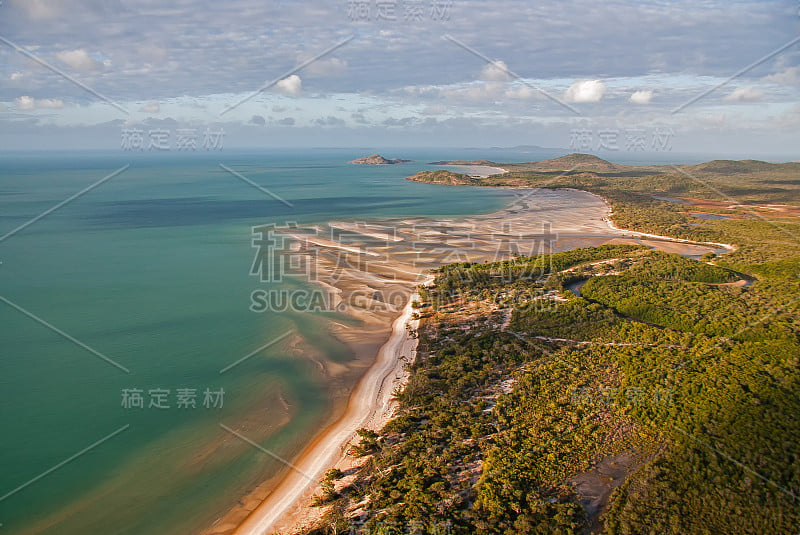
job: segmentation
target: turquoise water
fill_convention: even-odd
[[[327,334],[319,317],[298,313],[254,313],[249,310],[251,292],[265,285],[249,274],[255,251],[250,244],[253,225],[395,216],[450,216],[491,212],[507,204],[508,192],[434,186],[401,180],[432,160],[476,157],[463,152],[385,154],[416,159],[414,164],[380,167],[347,165],[346,161],[375,151],[316,151],[296,152],[170,154],[94,153],[25,153],[0,155],[0,237],[127,163],[127,170],[0,243],[0,312],[0,533],[85,534],[195,533],[225,512],[243,493],[283,467],[278,462],[219,427],[226,424],[280,455],[292,457],[329,415],[329,385],[318,378],[310,361],[285,352],[278,343],[220,375],[221,370],[290,328],[341,362],[353,356]],[[219,168],[221,162],[293,204],[291,208]],[[145,409],[122,407],[122,389],[143,389]],[[14,304],[127,369],[128,373],[15,308]],[[148,408],[151,389],[169,390],[166,409]],[[177,389],[196,389],[195,408],[177,407]],[[203,392],[224,390],[223,407],[203,407]],[[287,423],[281,420],[277,392],[291,404],[294,417]]]

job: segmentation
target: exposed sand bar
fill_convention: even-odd
[[[407,337],[406,324],[411,314],[409,303],[415,286],[430,278],[424,274],[430,269],[448,263],[468,261],[477,262],[506,259],[515,254],[533,255],[611,243],[643,244],[653,248],[692,255],[713,252],[719,244],[705,244],[617,229],[610,222],[610,208],[603,198],[587,192],[569,189],[549,190],[512,190],[515,196],[508,207],[497,212],[477,216],[436,220],[413,217],[372,220],[367,223],[342,222],[299,229],[287,229],[285,234],[299,241],[299,251],[319,262],[319,285],[336,296],[337,310],[356,321],[348,324],[331,320],[330,329],[337,338],[350,346],[359,357],[349,371],[361,377],[343,409],[334,413],[337,418],[292,462],[299,470],[289,470],[270,491],[253,495],[247,507],[229,515],[208,533],[250,535],[269,533],[291,533],[321,509],[307,507],[324,471],[341,463],[357,429],[364,426],[377,431],[391,416],[393,409],[389,397],[396,386],[404,384],[406,374],[401,357],[412,357],[416,341]],[[320,357],[320,367],[324,374],[345,367]],[[324,236],[336,236],[336,229],[348,230],[346,245]]]
[[[395,242],[403,241],[403,238],[391,233],[380,232],[380,227],[376,226],[368,226],[365,224],[358,224],[343,222],[331,222],[328,226],[335,228],[357,233],[366,236],[373,237],[380,240]]]
[[[378,253],[356,247],[347,246],[335,241],[331,240],[303,235],[291,234],[287,234],[287,236],[299,241],[307,241],[309,244],[321,246],[358,254],[364,254],[370,256],[380,256]]]

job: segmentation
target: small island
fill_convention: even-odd
[[[352,164],[371,165],[387,165],[407,163],[411,162],[411,160],[400,159],[396,158],[388,159],[378,154],[372,154],[372,155],[364,157],[359,158],[348,162]]]

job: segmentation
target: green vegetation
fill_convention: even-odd
[[[434,171],[423,171],[408,178],[409,180],[444,185],[480,185],[480,179],[474,178],[468,175],[444,170],[438,170]]]
[[[778,222],[742,217],[737,208],[729,209],[739,220],[690,220],[691,206],[651,198],[652,194],[698,198],[699,192],[679,174],[653,168],[646,179],[620,166],[602,173],[584,171],[558,178],[558,186],[580,187],[605,195],[613,205],[616,224],[642,231],[735,244],[736,252],[697,261],[636,246],[610,245],[486,264],[454,264],[437,270],[434,286],[420,290],[419,348],[406,389],[398,393],[398,415],[379,434],[361,431],[361,444],[354,449],[366,462],[337,494],[326,493],[327,515],[315,533],[333,533],[349,527],[371,533],[435,532],[431,526],[445,526],[453,534],[587,533],[630,534],[796,533],[800,522],[800,276],[800,249],[797,219],[784,215]],[[713,162],[692,168],[707,181],[725,175],[728,187],[751,203],[774,201],[775,188],[782,190],[786,205],[797,201],[784,169],[759,162]],[[542,180],[541,168],[510,172],[511,179]],[[575,284],[585,281],[578,296]]]
[[[573,154],[552,160],[514,164],[485,162],[489,165],[507,168],[509,173],[461,182],[466,185],[561,188],[575,188],[593,192],[606,198],[612,207],[614,223],[621,228],[693,240],[736,244],[738,250],[723,259],[728,266],[743,272],[757,271],[760,275],[780,272],[789,277],[795,277],[800,270],[800,181],[800,163],[773,164],[759,161],[715,161],[677,168],[673,166],[627,166],[611,163],[591,155]],[[699,211],[726,216],[733,219],[701,220],[691,214]],[[428,183],[425,172],[408,178]]]

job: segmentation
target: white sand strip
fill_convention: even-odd
[[[442,167],[446,169],[476,177],[486,177],[494,175],[503,174],[508,172],[506,169],[498,167],[475,165],[447,165]]]
[[[417,340],[410,337],[406,327],[413,312],[411,302],[419,297],[414,293],[399,317],[394,321],[390,338],[381,348],[377,358],[353,391],[344,415],[307,448],[293,465],[297,468],[289,472],[283,480],[235,531],[235,535],[262,535],[270,532],[278,521],[302,503],[317,486],[325,471],[340,458],[347,445],[353,440],[357,429],[367,426],[374,428],[384,425],[391,415],[391,378],[404,373],[402,356],[411,357],[416,348]]]

